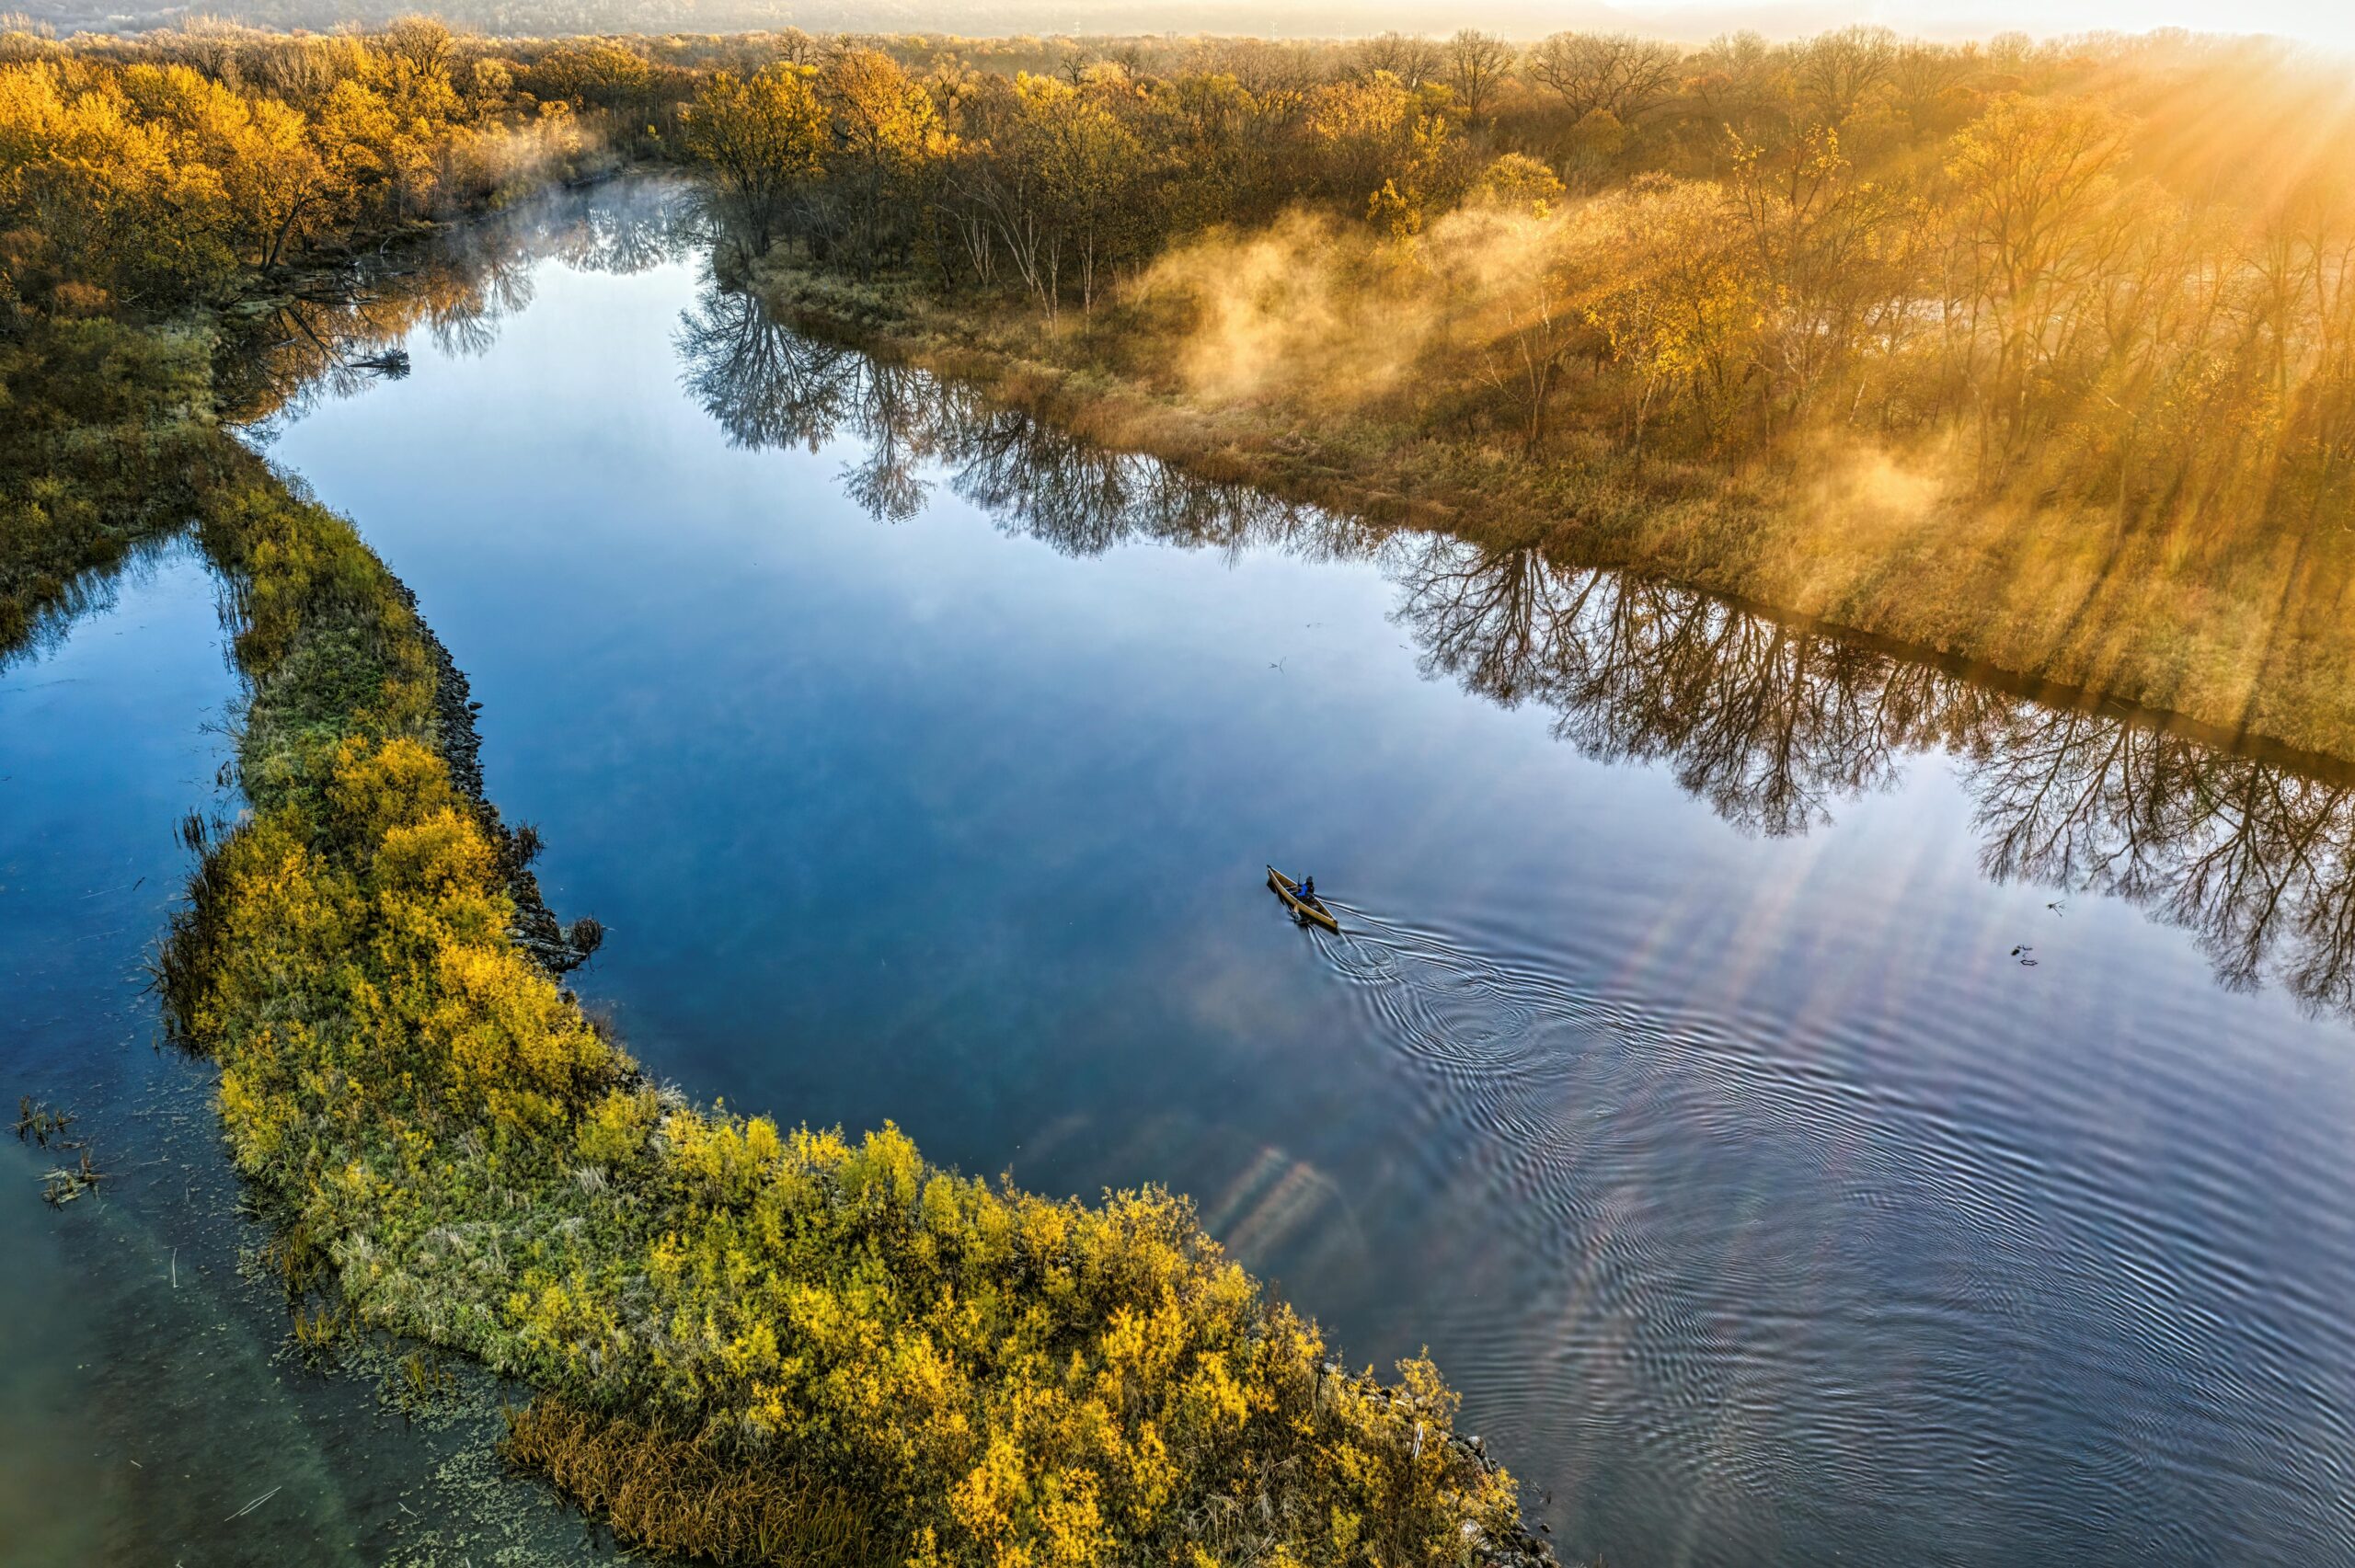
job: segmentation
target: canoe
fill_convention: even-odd
[[[1321,900],[1304,899],[1300,896],[1297,884],[1269,864],[1267,868],[1269,884],[1289,909],[1300,917],[1338,933],[1340,929],[1337,919],[1324,905]]]

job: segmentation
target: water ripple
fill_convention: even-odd
[[[1832,1510],[1844,1539],[1906,1541],[1901,1514],[1983,1518],[1988,1493],[2008,1499],[2002,1539],[1956,1538],[1946,1562],[2355,1562],[2355,1514],[2347,1498],[2355,1341],[2343,1312],[2347,1270],[2283,1270],[2278,1244],[2248,1236],[2246,1151],[2108,1116],[2111,1087],[2021,1054],[1971,1050],[1970,1009],[1918,1017],[1915,1046],[1901,1057],[1874,1011],[1832,1012],[1803,1052],[1744,1019],[1673,1018],[1621,1001],[1576,979],[1575,956],[1495,956],[1479,937],[1339,905],[1345,933],[1317,940],[1359,1026],[1394,1059],[1399,1145],[1451,1210],[1494,1217],[1481,1250],[1508,1266],[1449,1255],[1471,1299],[1441,1325],[1457,1378],[1485,1391],[1480,1417],[1527,1450],[1565,1456],[1532,1487],[1572,1496],[1602,1474],[1641,1465],[1644,1492],[1674,1494],[1694,1522],[1679,1562],[1735,1564],[1772,1560],[1786,1528],[1803,1539],[1823,1523],[1790,1517],[1795,1509]],[[2212,1054],[2193,1039],[2156,1039],[2137,1065],[2142,1099],[2178,1107],[2217,1091]],[[2351,1222],[2327,1201],[2344,1173],[2303,1150],[2277,1167],[2298,1212],[2328,1214],[2338,1260]],[[1792,1479],[1845,1474],[1856,1482],[1848,1501]]]

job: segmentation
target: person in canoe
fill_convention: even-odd
[[[1317,896],[1314,876],[1304,876],[1295,879],[1279,871],[1271,864],[1268,868],[1269,887],[1281,896],[1298,919],[1304,923],[1314,923],[1338,933],[1339,929],[1338,919]]]

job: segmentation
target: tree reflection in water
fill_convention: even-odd
[[[2342,780],[2249,757],[2118,718],[2023,703],[1995,730],[1970,738],[1966,772],[1984,841],[1981,862],[1991,875],[2115,893],[2196,933],[2224,986],[2254,989],[2269,973],[2308,1007],[2355,1018],[2355,795]]]
[[[856,446],[839,480],[852,500],[881,521],[915,517],[941,482],[1008,531],[1084,557],[1125,542],[1377,561],[1401,592],[1395,618],[1416,639],[1422,670],[1503,704],[1550,710],[1556,735],[1598,759],[1657,763],[1742,831],[1792,836],[1828,823],[1839,803],[1891,784],[1910,759],[1935,750],[1954,756],[1974,807],[1982,870],[1992,878],[2114,894],[2194,933],[2225,986],[2245,990],[2271,978],[2311,1009],[2355,1016],[2355,770],[2322,760],[2255,755],[2165,727],[2148,715],[2039,699],[1941,666],[1744,610],[1696,591],[1558,562],[1535,550],[1489,551],[1444,535],[1384,530],[1075,438],[958,384],[791,329],[747,294],[707,284],[674,335],[685,391],[741,448]],[[679,187],[622,181],[457,229],[421,254],[368,258],[271,305],[236,333],[224,367],[234,418],[262,438],[322,398],[349,395],[385,372],[367,361],[423,326],[445,353],[479,354],[532,296],[534,264],[548,258],[585,270],[629,273],[689,256],[708,232]]]
[[[1867,647],[1747,613],[1703,594],[1603,571],[1562,567],[1535,551],[1486,552],[1454,540],[1424,535],[1413,542],[1397,574],[1406,593],[1398,618],[1417,634],[1427,674],[1445,673],[1508,706],[1532,701],[1557,713],[1556,733],[1602,760],[1659,761],[1670,766],[1682,785],[1743,830],[1788,836],[1830,820],[1832,803],[1890,783],[1901,759],[1948,739],[2004,700],[1928,666],[1896,660]]]
[[[1937,750],[1957,758],[1990,877],[2116,895],[2194,933],[2227,988],[2252,988],[2269,976],[2309,1008],[2355,1018],[2355,792],[2328,760],[2260,757],[2163,727],[2154,715],[2039,699],[1940,665],[1751,612],[1691,589],[1558,562],[1535,550],[1490,551],[1442,534],[1384,531],[1235,485],[1196,478],[1146,456],[1100,448],[921,372],[810,338],[770,317],[752,297],[709,288],[676,337],[690,393],[744,447],[860,444],[841,482],[853,500],[884,521],[914,516],[937,475],[1005,530],[1086,556],[1128,541],[1376,560],[1401,591],[1395,619],[1414,635],[1423,670],[1501,704],[1550,709],[1556,735],[1600,760],[1655,762],[1741,830],[1791,836],[1828,823],[1839,803],[1893,784],[1909,759]]]
[[[298,276],[286,294],[264,301],[258,314],[234,316],[225,337],[216,379],[225,419],[260,441],[324,400],[351,395],[389,372],[371,361],[423,326],[440,351],[455,356],[478,356],[494,343],[502,322],[532,303],[535,264],[553,258],[579,270],[629,275],[689,255],[706,231],[682,188],[656,182],[621,181],[589,191],[555,193],[489,218],[456,225],[421,247],[366,254],[340,270]]]

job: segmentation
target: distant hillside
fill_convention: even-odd
[[[212,16],[281,29],[325,30],[351,24],[380,25],[399,16],[425,11],[458,26],[513,37],[614,32],[718,32],[798,27],[811,31],[952,32],[971,37],[1029,34],[1220,34],[1295,38],[1357,38],[1394,29],[1445,34],[1471,23],[1530,40],[1563,28],[1627,29],[1694,43],[1727,31],[1752,29],[1775,37],[1794,37],[1863,19],[1867,6],[1837,0],[1630,6],[1580,1],[1498,0],[1469,9],[1429,0],[1305,0],[1278,7],[1252,0],[231,0],[224,4],[145,4],[136,0],[37,0],[16,12],[38,26],[58,31],[142,31]],[[1984,33],[1988,26],[1923,28],[1925,37]]]

